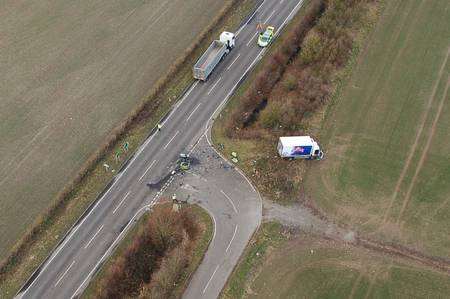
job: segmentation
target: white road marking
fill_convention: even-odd
[[[186,93],[183,97],[176,105],[166,118],[160,125],[164,125],[169,119],[172,115],[177,109],[184,101],[198,84],[199,81],[196,81]],[[128,169],[151,141],[155,135],[154,133],[153,135],[149,137],[139,149],[136,153],[133,158],[130,162],[126,167],[119,175],[120,176],[125,173]]]
[[[142,175],[139,179],[140,182],[142,179],[147,173],[154,164],[156,161],[157,160],[153,160],[151,164],[150,165]]]
[[[209,95],[219,82],[221,79],[221,77],[219,77],[219,78],[215,83],[209,90],[207,93],[207,95]]]
[[[37,279],[42,272],[44,272],[47,267],[65,246],[68,242],[82,225],[85,221],[91,214],[105,197],[110,191],[114,186],[117,183],[118,179],[116,179],[116,180],[113,184],[104,194],[97,202],[88,214],[83,219],[80,223],[73,228],[71,233],[67,236],[63,243],[57,249],[51,258],[49,259],[36,278],[30,285],[23,293],[24,294],[26,293],[37,280]]]
[[[86,244],[84,247],[84,249],[88,249],[87,248],[94,239],[102,229],[103,228],[103,224],[92,237]]]
[[[252,20],[254,16],[259,10],[265,2],[265,0],[264,0],[253,13],[248,19],[246,23],[238,29],[238,30],[235,34],[236,38],[239,34],[245,27],[250,21],[251,20]]]
[[[129,190],[120,202],[113,211],[113,214],[115,214],[115,213],[125,200],[128,196],[130,193],[130,192]]]
[[[75,262],[76,261],[72,261],[72,262],[68,268],[66,270],[61,276],[55,284],[54,286],[56,287],[62,280],[64,277],[68,272],[74,264]]]
[[[165,150],[168,146],[178,134],[179,132],[178,130],[175,134],[164,147]]]
[[[218,264],[214,271],[206,285],[205,288],[204,288],[202,293],[204,294],[209,285],[213,278],[215,274],[219,267],[219,266]]]
[[[189,120],[192,116],[202,103],[199,103],[190,114],[186,120],[186,122],[189,121]]]
[[[292,15],[298,11],[298,7],[302,4],[303,4],[303,0],[301,0],[294,8],[288,16],[283,22],[279,28],[276,32],[274,37],[278,34],[288,21],[291,19]]]
[[[256,36],[257,36],[258,32],[256,32],[249,40],[246,45],[246,46],[250,46],[248,45],[253,41]]]
[[[95,205],[84,219],[76,226],[49,260],[46,262],[44,267],[38,276],[34,279],[32,284],[22,293],[22,295],[26,293],[37,280],[41,273],[43,273],[48,266],[52,261],[59,253],[73,236],[79,228],[111,190],[121,177],[128,169],[151,141],[155,134],[154,134],[149,138],[147,139],[122,172],[118,174],[115,181],[112,186],[108,189],[102,197]],[[166,123],[173,114],[189,95],[199,82],[200,81],[196,81],[177,104],[163,122],[162,124]],[[275,35],[277,35],[284,26],[291,18],[294,13],[296,13],[297,9],[304,1],[299,1],[295,8],[291,12],[279,28]],[[216,111],[223,105],[234,90],[237,86],[237,82],[233,87],[229,94],[225,97],[223,101]],[[260,52],[250,66],[244,73],[238,81],[239,82],[246,74],[259,57],[262,52]],[[76,291],[74,294],[75,296],[92,274],[93,271],[90,273]],[[254,15],[261,7],[265,2],[264,0],[253,14]],[[237,36],[242,30],[247,24],[241,27],[236,34]],[[243,176],[252,187],[255,190],[254,186],[250,183],[247,177]],[[212,144],[211,143],[206,135],[208,143]],[[213,114],[210,119],[211,120],[214,114]],[[98,267],[98,263],[96,267]]]
[[[238,227],[238,225],[236,224],[234,232],[232,237],[226,249],[226,251],[227,253],[236,235]]]
[[[273,10],[271,14],[268,16],[264,22],[265,23],[267,23],[271,17],[272,17],[275,12],[275,10]]]
[[[214,215],[212,213],[208,213],[212,216],[214,227],[213,236],[211,242],[212,244],[215,239],[217,227],[216,221]]]
[[[240,52],[237,56],[227,68],[226,70],[229,70],[234,63],[236,62],[239,57],[240,57],[241,53]]]
[[[135,219],[142,211],[147,210],[151,206],[147,205],[138,210],[128,223],[127,225],[122,231],[103,255],[94,267],[79,286],[76,290],[71,297],[71,299],[75,298],[89,279],[90,279],[92,275],[103,261],[104,261],[105,257],[109,254],[116,245],[117,243],[123,236],[128,230],[131,225],[133,224]]]
[[[238,214],[238,209],[237,211],[236,207],[233,202],[231,198],[226,194],[224,194],[226,193],[222,190],[219,191],[228,199],[232,206],[236,214]]]

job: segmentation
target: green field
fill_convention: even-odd
[[[369,236],[402,244],[433,256],[450,257],[450,144],[450,109],[448,91],[450,80],[450,1],[399,1],[387,1],[382,17],[358,59],[351,77],[329,107],[319,134],[319,139],[326,153],[326,159],[311,166],[305,184],[307,193],[323,211],[339,222],[350,226]]]
[[[267,249],[261,252],[258,262],[253,264],[246,276],[247,280],[241,284],[234,284],[235,288],[239,287],[246,291],[240,293],[228,287],[224,293],[224,297],[229,298],[377,298],[446,298],[450,292],[450,281],[447,275],[412,265],[402,260],[397,260],[342,243],[304,235],[288,240],[281,241],[277,240],[277,236],[282,230],[273,229],[273,224],[264,224],[255,242],[250,248],[257,248],[266,242]],[[238,281],[236,273],[243,273],[245,268],[243,262],[238,268],[230,281],[232,285]],[[275,240],[267,243],[267,239]]]

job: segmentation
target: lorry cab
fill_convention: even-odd
[[[225,31],[221,33],[220,38],[220,42],[221,42],[227,45],[227,49],[230,50],[234,48],[235,46],[235,34],[234,34],[230,32]]]

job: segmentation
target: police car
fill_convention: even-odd
[[[261,47],[266,47],[271,41],[274,35],[274,31],[275,31],[274,27],[270,26],[268,26],[264,32],[260,34],[258,40],[257,44]]]

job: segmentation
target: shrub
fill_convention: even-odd
[[[265,128],[278,128],[280,125],[282,116],[281,109],[280,105],[276,102],[272,101],[262,112],[260,117],[262,126]]]
[[[154,283],[159,289],[163,293],[168,290],[167,280],[177,278],[180,273],[181,267],[185,267],[187,262],[187,258],[181,258],[180,252],[187,250],[187,245],[191,240],[196,238],[199,230],[198,225],[193,216],[188,210],[184,209],[179,213],[172,212],[171,207],[158,207],[152,214],[144,230],[138,233],[130,246],[126,249],[124,253],[109,269],[100,285],[100,288],[96,292],[96,298],[120,298],[132,296],[142,295],[141,289],[144,284],[150,283],[155,272],[160,273]]]
[[[302,63],[307,64],[311,64],[316,62],[322,58],[324,50],[324,43],[321,37],[317,32],[311,31],[311,32],[306,38],[301,51],[300,56]]]

